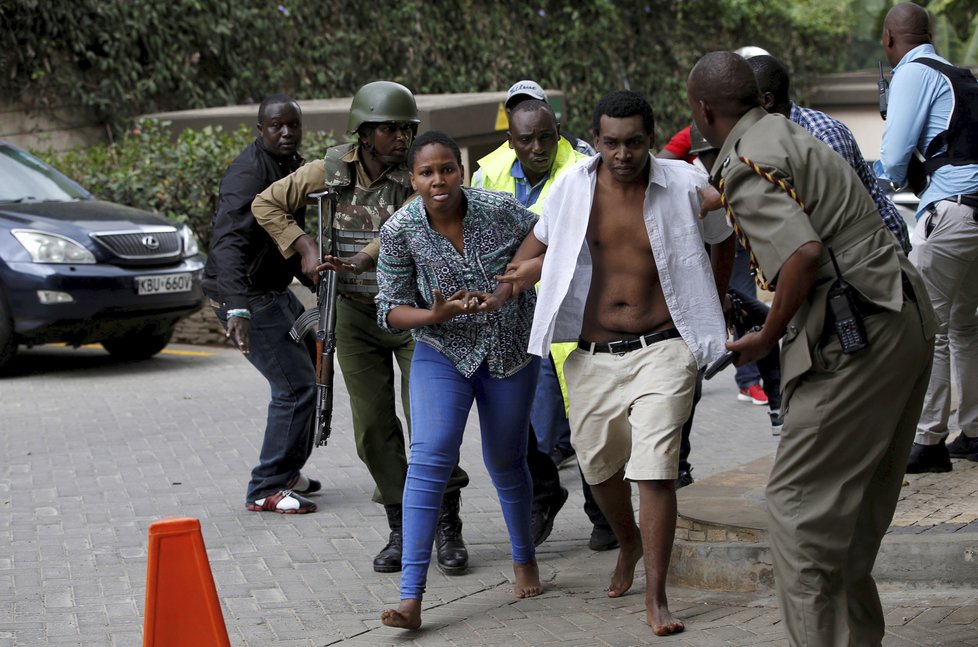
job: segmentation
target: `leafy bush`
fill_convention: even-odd
[[[503,91],[518,79],[531,78],[567,93],[570,120],[565,125],[578,134],[588,133],[591,108],[606,90],[629,87],[648,96],[658,117],[659,142],[689,121],[684,89],[689,68],[705,52],[751,44],[766,48],[789,65],[796,88],[803,89],[817,72],[838,69],[848,50],[853,0],[794,0],[790,2],[734,0],[588,0],[572,3],[560,0],[486,2],[478,0],[432,3],[416,0],[359,1],[227,0],[4,0],[0,8],[0,94],[40,109],[52,103],[84,106],[117,133],[125,129],[135,115],[151,112],[244,103],[281,90],[299,99],[349,96],[368,80],[387,79],[401,82],[417,93]]]
[[[184,130],[175,139],[167,122],[143,120],[112,143],[74,149],[66,152],[35,152],[38,156],[81,184],[99,198],[157,212],[173,222],[187,224],[194,231],[206,251],[210,241],[213,215],[216,206],[220,181],[230,163],[255,136],[255,131],[243,125],[231,133],[220,127],[206,127],[201,130]],[[336,143],[331,134],[320,132],[305,132],[303,147],[307,160],[320,156],[327,147]]]

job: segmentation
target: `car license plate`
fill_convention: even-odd
[[[166,293],[173,293],[186,292],[192,289],[192,273],[177,273],[179,274],[155,275],[136,277],[136,286],[138,295],[148,295]]]

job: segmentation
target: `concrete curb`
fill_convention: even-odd
[[[708,591],[772,593],[774,580],[772,561],[768,539],[764,488],[773,458],[773,454],[696,483],[679,491],[679,516],[670,570],[670,584]],[[978,524],[968,521],[970,512],[960,515],[966,523],[928,523],[932,484],[917,477],[913,486],[906,484],[896,516],[917,519],[912,523],[893,525],[884,538],[873,573],[878,582],[909,585],[973,586],[978,579]],[[936,478],[973,480],[972,468],[963,462],[955,475],[927,475],[926,479]],[[945,482],[950,492],[955,490],[955,483]]]

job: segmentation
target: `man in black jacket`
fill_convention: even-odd
[[[304,163],[298,152],[302,137],[301,112],[297,102],[284,94],[272,94],[261,103],[258,115],[258,137],[231,163],[221,182],[209,257],[204,272],[203,288],[214,311],[233,343],[268,381],[272,392],[258,466],[254,467],[245,498],[248,510],[284,513],[315,513],[316,504],[302,495],[318,491],[322,484],[303,475],[300,471],[312,451],[315,392],[314,347],[292,342],[288,330],[304,308],[288,288],[294,276],[309,285],[309,280],[302,274],[299,255],[286,260],[278,251],[273,240],[255,220],[250,207],[254,197],[272,183],[290,174]],[[300,227],[304,225],[304,209],[293,215]]]

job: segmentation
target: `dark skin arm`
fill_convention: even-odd
[[[546,245],[539,241],[531,231],[527,235],[512,259],[507,265],[503,275],[498,275],[493,278],[500,282],[500,287],[507,284],[511,289],[511,295],[517,295],[528,289],[532,289],[540,278],[544,259],[547,249]]]
[[[741,354],[735,364],[739,366],[766,356],[782,336],[792,318],[808,296],[815,279],[823,248],[822,243],[813,241],[800,246],[783,264],[777,278],[777,290],[768,315],[762,328],[759,332],[748,333],[739,339],[726,344],[727,349]]]
[[[734,235],[730,235],[724,241],[710,245],[710,259],[716,287],[721,306],[726,317],[730,307],[729,299],[726,293],[732,269],[736,248]]]
[[[722,208],[722,204],[719,192],[711,186],[707,186],[699,189],[699,193],[702,199],[702,203],[700,209],[699,218],[703,218],[711,211]]]
[[[293,242],[292,247],[302,257],[301,265],[302,271],[314,284],[318,284],[320,272],[327,270],[339,272],[350,272],[356,274],[368,271],[375,266],[374,261],[368,254],[360,252],[350,257],[340,257],[328,255],[319,260],[319,245],[310,235],[304,234]]]

